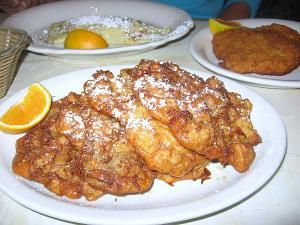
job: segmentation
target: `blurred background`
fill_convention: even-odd
[[[290,20],[296,21],[300,21],[300,1],[298,0],[261,0],[261,4],[256,17],[259,18],[274,18]]]
[[[296,21],[300,21],[300,0],[261,0],[260,8],[259,9],[256,17],[259,18],[273,18],[291,20]],[[49,2],[54,0],[31,0],[32,2],[36,2],[37,4],[42,2],[44,3]],[[2,16],[3,17],[5,13],[2,10],[2,14],[0,8],[0,16]],[[21,0],[10,0],[12,1],[18,2]],[[29,0],[22,0],[23,1],[25,2]],[[0,4],[3,0],[0,0]]]

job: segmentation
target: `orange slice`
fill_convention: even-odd
[[[21,100],[10,107],[0,118],[0,130],[7,133],[21,133],[31,128],[40,122],[47,114],[51,106],[52,98],[50,93],[44,86],[39,83],[33,83],[28,89],[25,95]]]
[[[221,19],[209,19],[209,28],[212,34],[213,34],[225,31],[226,30],[235,29],[237,29],[243,26],[240,24],[241,23],[229,21],[225,21]]]
[[[70,49],[89,49],[106,48],[109,46],[108,45],[104,38],[100,35],[96,33],[87,30],[81,29],[77,29],[68,33],[64,43],[64,47]]]

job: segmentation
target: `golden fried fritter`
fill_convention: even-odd
[[[70,104],[69,98],[65,98],[60,101],[54,102],[46,118],[42,122],[32,129],[27,132],[26,135],[17,140],[16,149],[16,153],[12,165],[13,171],[17,174],[30,180],[36,181],[42,184],[51,191],[60,196],[66,196],[72,199],[79,198],[82,196],[89,200],[94,200],[103,195],[103,191],[92,188],[81,176],[80,173],[76,173],[77,163],[73,155],[77,155],[77,152],[70,142],[65,136],[58,133],[56,129],[56,122],[59,118],[60,111],[66,106]]]
[[[198,151],[200,151],[213,143],[213,133],[214,133],[209,115],[206,110],[202,110],[204,103],[204,98],[200,99],[199,90],[205,88],[205,82],[201,79],[181,69],[176,65],[169,63],[161,63],[147,60],[143,60],[133,69],[128,71],[133,78],[134,76],[134,88],[135,94],[139,99],[144,107],[148,110],[152,117],[169,126],[173,134],[184,147]],[[190,127],[180,127],[180,128],[173,126],[182,118],[190,118]],[[186,131],[181,132],[182,128]],[[199,112],[193,115],[195,111]]]
[[[99,71],[93,75],[94,79],[87,81],[84,85],[84,91],[90,104],[93,108],[118,119],[121,123],[125,125],[127,139],[135,148],[139,155],[143,158],[149,169],[162,173],[168,174],[175,177],[183,177],[188,173],[196,166],[200,163],[202,164],[204,157],[180,145],[171,132],[169,127],[154,119],[150,115],[140,103],[133,92],[132,84],[132,79],[126,74],[126,70],[123,70],[120,75],[113,75],[109,72],[105,71]]]
[[[147,191],[151,187],[153,179],[153,174],[145,166],[143,159],[137,154],[133,148],[124,137],[123,137],[114,143],[110,152],[106,152],[106,150],[100,151],[95,151],[92,155],[88,152],[84,152],[81,158],[82,167],[85,171],[87,183],[93,187],[102,190],[106,193],[109,193],[115,195],[123,195],[131,193],[141,193]]]
[[[270,33],[271,31],[273,34],[274,35],[278,35],[289,40],[290,41],[294,42],[294,43],[299,45],[300,43],[300,37],[299,33],[295,30],[290,28],[287,26],[279,24],[274,23],[270,25],[267,25],[255,28],[255,30],[262,31]]]
[[[135,152],[133,148],[124,137],[120,126],[116,119],[107,116],[99,113],[91,109],[89,105],[78,105],[78,100],[77,102],[62,110],[57,125],[57,131],[67,137],[80,151],[80,158],[77,159],[79,164],[78,168],[81,169],[80,173],[85,175],[87,181],[90,185],[107,193],[119,195],[142,192],[149,189],[151,186],[153,178],[152,175],[145,166],[142,159]]]
[[[225,164],[229,163],[237,170],[241,172],[247,171],[255,156],[253,146],[262,141],[256,131],[254,130],[249,118],[252,106],[248,99],[242,100],[240,96],[234,93],[228,92],[220,81],[214,77],[210,78],[206,81],[181,69],[176,65],[169,63],[162,63],[155,61],[143,60],[133,69],[127,72],[133,77],[134,89],[135,93],[144,107],[148,110],[152,117],[167,125],[180,144],[185,147],[205,156],[212,161],[216,159]]]
[[[156,172],[155,174],[158,179],[162,180],[167,183],[171,185],[176,182],[184,180],[196,180],[201,179],[201,182],[206,181],[204,180],[210,179],[210,175],[211,175],[210,171],[206,168],[207,164],[207,159],[203,158],[203,164],[199,163],[196,167],[193,168],[193,170],[186,174],[182,177],[177,177],[171,176],[168,174],[164,174]]]
[[[67,96],[53,103],[47,117],[39,124],[27,132],[24,136],[17,140],[17,152],[14,158],[12,167],[15,173],[30,180],[42,183],[46,188],[60,196],[66,196],[73,199],[83,197],[89,200],[94,200],[107,193],[115,195],[122,195],[134,193],[139,193],[149,190],[155,177],[171,184],[178,181],[190,179],[195,180],[200,179],[205,180],[209,178],[210,173],[206,167],[210,162],[217,160],[223,164],[231,164],[237,171],[242,172],[248,170],[255,156],[254,146],[262,140],[249,119],[253,104],[236,93],[228,92],[221,81],[214,77],[204,80],[180,68],[176,64],[147,60],[142,60],[136,67],[123,69],[116,75],[108,71],[98,71],[84,85],[82,94],[71,93]]]
[[[213,50],[217,58],[221,60],[220,65],[225,68],[240,73],[255,73],[265,75],[283,75],[288,73],[297,68],[300,63],[300,34],[296,31],[286,26],[277,24],[274,24],[255,28],[249,28],[243,27],[239,29],[229,30],[215,34],[212,41],[213,46]]]
[[[128,139],[145,161],[148,167],[152,170],[175,177],[183,179],[189,173],[197,166],[201,165],[204,169],[209,162],[206,158],[182,146],[172,134],[168,126],[156,120],[152,119],[145,109],[145,108],[138,104],[134,113],[126,127],[126,134]]]
[[[115,119],[102,114],[94,110],[88,105],[83,96],[79,96],[75,94],[70,94],[69,96],[55,103],[46,119],[36,127],[26,134],[22,139],[18,141],[17,153],[13,165],[14,171],[18,174],[32,180],[42,183],[49,189],[59,195],[65,195],[70,198],[78,198],[83,195],[89,200],[93,200],[105,193],[110,193],[116,195],[122,195],[132,193],[139,193],[147,190],[151,187],[153,180],[153,176],[150,170],[146,168],[143,161],[124,137],[119,122]],[[38,140],[45,140],[42,144]]]
[[[122,125],[126,125],[129,118],[135,108],[136,97],[133,94],[130,77],[126,75],[122,76],[118,74],[113,74],[109,71],[101,71],[96,72],[93,76],[94,79],[89,80],[84,83],[84,92],[88,100],[90,105],[96,110],[105,114],[113,117],[117,119]]]

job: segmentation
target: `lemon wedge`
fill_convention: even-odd
[[[47,114],[50,108],[52,101],[52,97],[50,93],[42,84],[38,83],[33,83],[28,89],[25,95],[21,100],[10,107],[0,118],[0,130],[7,133],[11,133],[15,134],[24,132],[31,128],[40,122]]]
[[[213,34],[225,31],[226,30],[235,29],[237,29],[243,26],[240,23],[236,22],[229,21],[225,21],[221,19],[209,19],[208,24],[209,22],[209,28],[212,34]]]
[[[64,47],[68,49],[90,49],[105,48],[109,47],[105,39],[100,35],[96,33],[87,30],[81,29],[76,29],[70,32],[69,32],[64,42]]]

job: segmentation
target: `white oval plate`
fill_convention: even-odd
[[[148,1],[122,0],[74,0],[68,1],[55,2],[46,4],[31,8],[9,17],[3,23],[4,26],[11,26],[25,30],[30,36],[34,36],[33,41],[28,48],[29,51],[48,55],[61,56],[75,56],[79,57],[92,55],[105,56],[110,54],[131,53],[141,52],[155,48],[166,43],[177,39],[183,36],[193,28],[194,24],[190,16],[184,11],[170,6]],[[67,49],[52,46],[42,41],[38,41],[38,35],[43,36],[43,30],[46,30],[50,24],[72,18],[77,18],[83,16],[116,16],[127,17],[162,26],[167,26],[172,28],[172,32],[165,38],[160,40],[147,43],[129,46],[102,49],[84,50]]]
[[[282,76],[274,76],[254,74],[240,74],[223,68],[218,65],[218,60],[215,56],[213,50],[211,40],[212,42],[212,35],[209,28],[205,28],[196,34],[192,39],[190,46],[190,51],[195,60],[208,69],[219,74],[220,75],[234,79],[246,82],[253,85],[266,87],[273,88],[300,88],[300,67],[299,67],[290,73]],[[274,23],[283,24],[288,26],[300,32],[300,23],[298,22],[284,20],[266,19],[247,19],[243,20],[236,20],[243,25],[249,27],[255,27],[264,25],[268,25]]]
[[[150,191],[143,194],[130,195],[121,197],[106,195],[93,202],[89,202],[83,199],[73,200],[58,197],[51,193],[41,185],[18,177],[12,172],[11,165],[15,152],[15,142],[21,135],[11,135],[0,132],[0,189],[9,196],[26,207],[38,212],[52,217],[69,221],[87,224],[162,224],[204,216],[221,210],[243,200],[263,186],[278,169],[284,157],[286,149],[286,134],[283,122],[274,108],[259,95],[239,84],[226,78],[218,77],[224,82],[227,89],[241,94],[243,98],[249,98],[253,104],[253,110],[251,118],[255,127],[262,137],[263,142],[255,147],[256,157],[249,171],[241,175],[229,166],[224,168],[219,164],[209,165],[213,177],[201,184],[201,181],[184,181],[178,182],[171,186],[161,181],[157,180]],[[96,68],[91,68],[61,75],[41,82],[50,90],[55,100],[66,95],[71,91],[80,93],[84,82],[89,79]],[[0,115],[24,94],[24,89],[10,98],[1,105]],[[122,68],[133,67],[128,65],[103,67],[100,69],[109,70],[116,73]],[[205,78],[213,75],[197,71],[189,70]]]

